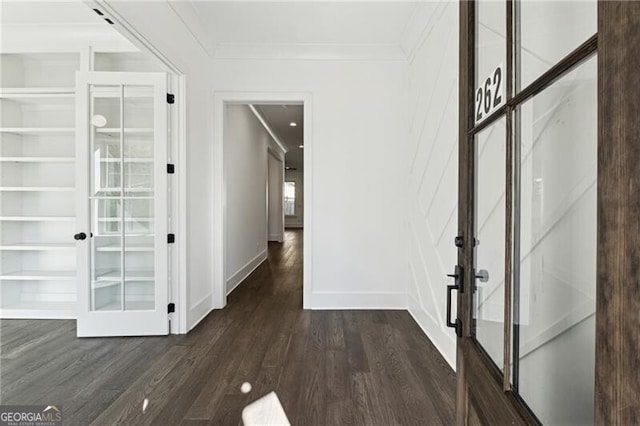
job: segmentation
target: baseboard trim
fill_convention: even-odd
[[[191,306],[187,315],[188,323],[187,332],[191,330],[195,327],[213,310],[212,303],[212,294],[210,293],[205,296],[199,301]],[[193,318],[197,319],[193,321],[189,320]]]
[[[266,249],[261,252],[244,266],[230,277],[226,282],[227,296],[239,285],[259,266],[267,259],[267,251]]]
[[[308,303],[304,308],[315,310],[375,310],[379,309],[392,310],[407,310],[407,302],[406,293],[361,293],[347,292],[343,293],[339,292],[311,292]]]
[[[283,240],[282,235],[278,234],[272,234],[268,235],[268,241],[271,242],[282,242]]]
[[[455,337],[447,335],[440,329],[435,332],[429,330],[433,328],[433,320],[418,306],[420,306],[417,300],[412,295],[408,295],[409,302],[408,312],[423,332],[430,340],[443,357],[455,372],[456,370],[456,346]],[[443,342],[444,338],[450,341],[448,342]],[[453,334],[453,328],[451,332]]]

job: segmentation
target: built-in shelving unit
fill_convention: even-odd
[[[76,298],[76,256],[73,236],[75,225],[75,74],[80,68],[80,53],[64,53],[24,53],[0,54],[0,109],[0,306],[3,318],[74,318]]]
[[[114,37],[113,51],[98,51],[88,43],[86,49],[71,48],[66,52],[52,51],[47,39],[42,41],[42,53],[16,51],[0,52],[0,318],[76,318],[78,284],[93,288],[92,302],[96,310],[119,310],[123,303],[127,309],[153,309],[154,269],[154,226],[157,213],[153,211],[154,130],[148,87],[128,87],[126,94],[127,125],[123,130],[112,114],[121,94],[108,86],[94,88],[100,106],[110,121],[105,127],[92,127],[98,149],[93,152],[94,158],[76,158],[76,71],[131,72],[160,72],[154,59],[134,50],[120,51],[124,45],[121,38]],[[73,235],[79,231],[76,221],[78,197],[75,180],[78,161],[88,164],[92,171],[105,177],[94,195],[103,201],[86,200],[92,204],[91,267],[95,269],[86,283],[77,283],[77,260],[83,245],[77,245]],[[126,152],[118,152],[122,135],[126,140]],[[124,213],[119,204],[125,198]],[[122,193],[121,178],[124,183],[124,198]],[[102,40],[100,46],[110,48]]]

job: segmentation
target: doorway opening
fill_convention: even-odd
[[[275,93],[271,94],[231,93],[215,93],[214,106],[215,125],[214,144],[214,186],[219,198],[214,200],[214,241],[216,277],[213,290],[215,308],[226,306],[228,295],[268,258],[269,252],[287,244],[287,240],[299,244],[300,257],[305,257],[302,268],[303,306],[311,287],[309,280],[311,265],[310,227],[311,213],[306,207],[311,199],[310,147],[311,103],[309,94]]]

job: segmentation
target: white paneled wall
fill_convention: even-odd
[[[409,57],[409,126],[410,130],[409,169],[408,267],[409,271],[408,304],[412,315],[452,366],[455,364],[455,333],[445,326],[446,274],[453,271],[457,253],[453,243],[457,228],[457,182],[458,74],[458,7],[456,2],[419,3],[405,34],[406,38],[403,48]]]

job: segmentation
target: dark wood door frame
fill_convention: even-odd
[[[598,0],[598,34],[589,39],[524,90],[511,97],[512,87],[508,86],[509,102],[474,129],[474,50],[475,0],[459,2],[460,45],[459,60],[459,212],[458,230],[464,244],[458,249],[458,263],[461,267],[463,284],[473,283],[474,189],[474,135],[510,112],[514,106],[542,91],[568,70],[598,51],[598,164],[597,217],[598,249],[596,291],[596,346],[595,423],[604,425],[640,424],[640,29],[640,1]],[[503,377],[482,348],[472,337],[473,309],[472,285],[464,285],[458,296],[457,315],[461,323],[461,335],[457,340],[457,354],[456,365],[458,378],[456,415],[458,425],[469,425],[471,401],[480,420],[487,424],[534,424],[539,422],[509,386],[509,377]],[[507,0],[507,28],[510,34],[513,4]],[[509,69],[514,56],[510,46],[507,50]],[[507,154],[508,170],[512,170],[509,147]],[[510,304],[511,294],[507,291],[506,302]],[[511,130],[511,121],[507,119],[507,129]],[[468,383],[473,383],[476,389],[470,390]],[[507,227],[512,227],[508,216]]]
[[[640,424],[640,1],[614,1],[598,0],[599,45],[598,50],[598,233],[596,303],[596,352],[595,423],[601,425],[623,425]]]

